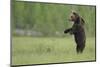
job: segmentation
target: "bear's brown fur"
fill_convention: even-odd
[[[74,22],[73,26],[72,27],[72,28],[67,29],[63,32],[66,33],[68,33],[69,31],[69,33],[74,35],[75,40],[76,44],[76,49],[77,53],[82,53],[85,47],[86,39],[85,31],[84,26],[85,22],[82,17],[81,17],[77,14],[79,13],[73,12],[72,13],[69,20]]]

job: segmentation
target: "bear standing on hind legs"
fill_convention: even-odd
[[[77,53],[82,53],[85,47],[86,39],[85,31],[84,26],[85,22],[82,17],[81,17],[77,14],[79,13],[73,12],[72,11],[69,21],[75,22],[74,23],[72,27],[72,28],[67,29],[63,32],[66,33],[68,33],[69,31],[69,33],[74,35],[75,40],[76,44],[76,49]]]

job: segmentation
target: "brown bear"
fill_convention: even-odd
[[[82,53],[85,47],[86,39],[85,31],[84,26],[85,22],[82,17],[80,17],[78,13],[74,12],[72,12],[69,20],[73,22],[74,23],[72,27],[68,29],[65,30],[64,33],[68,33],[69,31],[69,33],[74,35],[75,40],[76,44],[76,49],[77,53]]]

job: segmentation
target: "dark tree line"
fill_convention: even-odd
[[[13,32],[12,30],[13,35],[25,35],[40,36],[64,36],[63,32],[66,28],[71,27],[71,23],[68,20],[70,14],[72,10],[74,10],[78,12],[85,20],[86,25],[86,29],[87,35],[92,36],[96,35],[95,34],[95,7],[93,6],[83,6],[73,5],[57,4],[42,3],[26,2],[13,1],[12,4],[12,28]]]

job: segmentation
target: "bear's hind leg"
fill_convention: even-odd
[[[82,44],[78,45],[77,43],[76,49],[77,53],[83,53],[84,47],[85,49],[85,44]]]

